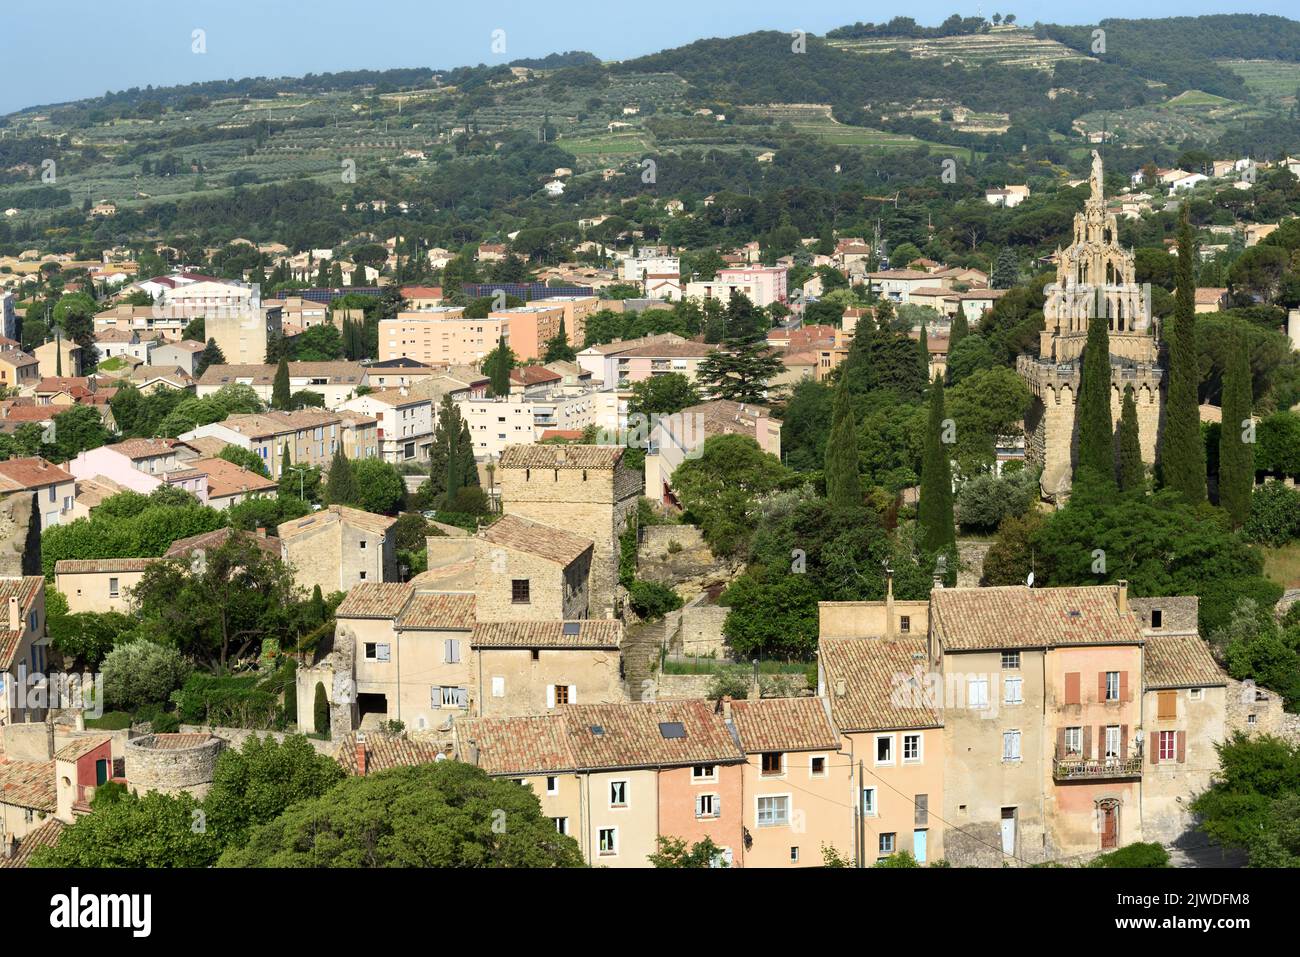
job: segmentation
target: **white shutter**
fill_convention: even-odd
[[[702,795],[697,795],[695,799],[695,814],[697,818],[701,817],[703,813],[703,799]]]
[[[555,707],[555,685],[547,685],[546,692],[546,707],[550,709]]]
[[[576,685],[568,685],[568,704],[576,704]]]
[[[721,799],[720,794],[715,794],[713,797],[713,816],[721,818]]]

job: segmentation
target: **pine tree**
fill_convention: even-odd
[[[884,330],[888,329],[895,316],[895,311],[892,302],[887,298],[883,298],[876,304],[875,311],[875,322],[878,329]]]
[[[328,505],[356,506],[360,499],[360,490],[349,460],[345,457],[340,447],[334,454],[330,467],[324,496]]]
[[[969,334],[969,326],[964,311],[960,310],[952,320],[950,328],[948,347],[948,353],[950,356],[958,343]]]
[[[859,468],[856,426],[851,393],[842,382],[836,390],[831,427],[826,446],[824,472],[827,498],[831,505],[849,507],[862,505],[862,488]]]
[[[1107,485],[1114,486],[1115,476],[1114,436],[1110,399],[1111,395],[1111,373],[1107,319],[1100,314],[1090,318],[1086,345],[1083,357],[1082,378],[1077,406],[1078,430],[1078,449],[1077,472],[1090,471]]]
[[[1126,385],[1124,393],[1118,433],[1119,457],[1119,488],[1126,492],[1143,490],[1145,486],[1145,468],[1142,460],[1138,419],[1133,389],[1131,385]]]
[[[990,278],[990,287],[994,289],[1009,289],[1017,284],[1019,271],[1019,265],[1014,251],[1007,247],[1003,247],[997,255]]]
[[[195,370],[196,378],[202,376],[209,366],[227,364],[224,355],[214,339],[209,338],[204,349],[196,361]]]
[[[576,362],[576,352],[568,340],[564,318],[561,317],[556,336],[546,343],[546,349],[543,361],[547,363],[562,361]]]
[[[350,285],[354,287],[366,286],[366,280],[365,267],[361,264],[357,264],[351,274],[351,280]]]
[[[1251,416],[1253,406],[1251,373],[1247,356],[1247,344],[1239,324],[1234,324],[1224,373],[1219,453],[1219,504],[1226,510],[1235,526],[1241,526],[1249,518],[1255,473],[1253,435]]]
[[[273,382],[271,404],[272,408],[279,410],[288,410],[291,404],[290,379],[288,361],[286,356],[281,354]]]
[[[1188,218],[1188,204],[1183,202],[1178,233],[1178,261],[1176,267],[1176,294],[1169,349],[1167,402],[1161,461],[1164,485],[1180,493],[1187,502],[1196,504],[1206,501],[1206,468],[1205,451],[1200,428],[1198,399],[1199,365],[1195,338],[1194,275],[1192,230]]]
[[[943,552],[955,545],[956,538],[949,447],[945,441],[948,437],[942,379],[936,376],[930,387],[928,424],[925,441],[917,518],[921,547],[929,553]]]
[[[330,719],[329,706],[323,682],[316,683],[313,712],[314,720],[314,730],[317,735],[327,735],[330,731]]]

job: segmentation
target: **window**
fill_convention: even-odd
[[[1152,629],[1158,629],[1162,628],[1163,620],[1163,613],[1161,608],[1153,608],[1151,612],[1151,625]]]
[[[900,616],[900,632],[904,634],[910,633],[910,616]]]
[[[548,776],[546,779],[546,793],[549,795],[554,795],[558,793],[558,777],[554,776]]]
[[[905,763],[916,763],[921,761],[922,757],[922,736],[919,733],[915,734],[904,734],[903,737],[902,747],[903,759]]]
[[[799,859],[799,848],[793,845],[790,849],[790,859],[791,863],[798,863]]]
[[[779,775],[783,773],[783,755],[779,752],[767,752],[762,754],[761,759],[761,769],[763,775]]]
[[[1105,701],[1119,701],[1120,695],[1120,673],[1116,671],[1109,671],[1105,673]]]
[[[48,488],[48,501],[55,504],[58,500],[57,488],[53,486]]]
[[[367,547],[367,543],[364,539],[359,542],[359,548],[364,551]]]
[[[983,709],[988,707],[988,682],[986,677],[970,677],[967,683],[967,705],[972,709]]]
[[[787,825],[789,821],[789,803],[790,799],[788,795],[773,795],[757,797],[757,826],[780,826]]]
[[[461,659],[460,656],[460,639],[446,639],[444,643],[444,663],[459,663]]]
[[[1121,743],[1120,726],[1107,726],[1105,730],[1105,758],[1109,761],[1116,760],[1120,757]]]
[[[567,835],[569,832],[569,825],[567,817],[557,817],[552,819],[555,824],[557,832],[562,835]]]
[[[1023,679],[1019,677],[1008,677],[1004,679],[1004,704],[1019,704],[1023,703],[1022,690],[1022,685]]]
[[[1021,758],[1021,732],[1017,730],[1003,732],[1003,762],[1019,761]]]
[[[1021,666],[1021,652],[1017,650],[1015,651],[1003,651],[1001,654],[1001,668],[1004,670],[1018,670]]]
[[[627,788],[628,782],[624,780],[610,781],[610,808],[627,807]]]
[[[894,735],[877,735],[875,739],[875,764],[880,765],[886,765],[893,764],[894,760]]]
[[[826,758],[823,756],[813,756],[810,760],[810,776],[815,777],[824,777],[826,774]]]
[[[695,818],[715,818],[719,816],[720,801],[718,795],[710,793],[696,795],[695,801]]]
[[[865,816],[876,816],[877,812],[877,789],[874,787],[863,787],[861,793],[861,813]]]
[[[716,765],[695,765],[692,769],[692,779],[697,782],[710,781],[716,780]]]
[[[1200,688],[1194,688],[1189,690],[1189,700],[1194,701],[1199,701],[1203,700],[1204,694],[1204,690]]]
[[[1247,721],[1248,725],[1253,725],[1257,724],[1257,715],[1253,713],[1248,715]]]
[[[1064,742],[1064,748],[1066,755],[1071,755],[1078,756],[1082,754],[1082,727],[1069,727],[1065,729]]]
[[[570,703],[570,699],[569,690],[570,686],[566,684],[558,684],[554,686],[555,694],[555,705],[565,705]]]
[[[505,680],[503,676],[493,676],[491,680],[491,695],[495,698],[500,698],[505,696]]]
[[[602,855],[612,856],[617,854],[617,828],[601,828],[598,833],[599,853]]]
[[[880,854],[885,855],[892,854],[895,849],[895,833],[889,832],[879,834],[879,840],[878,845]]]
[[[115,577],[111,577],[109,580],[109,597],[118,597],[120,593],[119,590],[119,579]]]
[[[437,689],[438,696],[435,700],[435,707],[462,708],[468,707],[468,693],[466,688],[443,686]]]
[[[530,582],[526,579],[516,579],[512,581],[512,603],[530,603]]]
[[[1176,760],[1176,732],[1172,731],[1159,731],[1158,750],[1159,759],[1161,762],[1170,761]]]
[[[366,580],[367,576],[367,571],[359,571],[359,580]]]
[[[365,656],[366,660],[385,661],[390,660],[390,645],[385,643],[365,643]]]
[[[1157,716],[1158,720],[1174,720],[1177,716],[1177,692],[1172,690],[1167,691],[1160,691],[1157,695]]]

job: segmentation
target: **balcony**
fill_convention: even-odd
[[[1086,759],[1072,756],[1064,759],[1057,758],[1053,759],[1053,774],[1055,782],[1063,782],[1089,780],[1108,780],[1141,777],[1142,757],[1141,752],[1125,759]]]

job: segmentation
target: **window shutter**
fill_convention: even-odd
[[[1081,703],[1080,684],[1080,673],[1065,673],[1065,704],[1070,705],[1076,705]]]
[[[1104,760],[1107,755],[1107,738],[1105,725],[1099,725],[1097,730],[1098,732],[1097,744],[1098,742],[1097,754],[1098,760]]]
[[[1064,758],[1066,754],[1066,728],[1059,728],[1057,734],[1057,738],[1056,751],[1058,760]]]
[[[703,813],[703,799],[702,795],[697,795],[695,798],[695,813],[696,817],[701,817]]]
[[[1121,760],[1127,760],[1128,754],[1128,725],[1120,725],[1120,756]]]
[[[1084,726],[1082,731],[1083,739],[1083,756],[1085,760],[1091,760],[1092,756],[1092,730],[1091,726]]]
[[[1150,763],[1153,765],[1159,765],[1159,745],[1160,739],[1159,732],[1154,731],[1150,733]]]
[[[1176,732],[1176,759],[1178,763],[1184,763],[1186,756],[1186,732],[1181,730]]]
[[[1121,702],[1126,702],[1129,700],[1128,687],[1128,681],[1129,675],[1127,671],[1121,671],[1119,677],[1119,697]]]
[[[1107,683],[1105,671],[1098,673],[1098,702],[1104,702],[1106,699]]]
[[[576,685],[568,685],[568,703],[572,705],[577,703],[576,698]]]
[[[928,822],[928,794],[918,794],[915,798],[915,824],[919,826],[925,826]]]
[[[713,813],[715,817],[721,817],[721,799],[720,794],[715,794],[713,798]]]
[[[546,707],[549,709],[555,707],[555,685],[547,685],[546,690]]]

